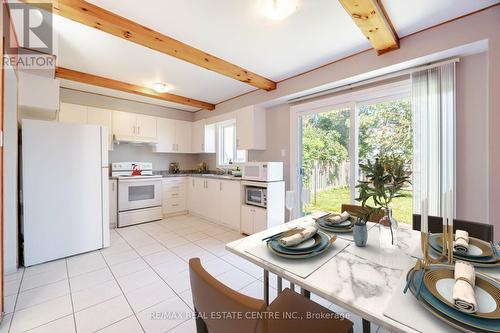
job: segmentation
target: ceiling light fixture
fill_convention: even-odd
[[[274,20],[280,20],[285,18],[293,14],[298,8],[299,4],[299,0],[262,0],[261,8],[264,15],[268,18]]]
[[[171,90],[172,88],[171,86],[165,83],[161,82],[156,82],[152,84],[152,89],[157,92],[160,93],[164,93]]]

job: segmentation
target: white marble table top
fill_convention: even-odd
[[[291,228],[310,224],[314,222],[311,215],[266,230],[227,244],[226,249],[239,256],[303,288],[312,292],[337,305],[393,332],[418,332],[411,328],[385,316],[384,311],[394,292],[403,292],[399,288],[401,278],[415,263],[416,259],[420,254],[420,232],[414,231],[406,226],[401,226],[398,232],[398,246],[394,249],[380,249],[378,236],[379,228],[369,225],[368,240],[366,248],[356,247],[353,242],[310,275],[304,279],[265,261],[260,258],[249,253],[245,250],[261,244],[263,238]],[[497,278],[500,276],[500,269],[488,270],[480,269],[484,272]]]

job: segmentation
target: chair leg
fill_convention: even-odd
[[[363,333],[370,333],[371,329],[371,325],[370,321],[366,320],[367,319],[362,319]]]
[[[307,298],[310,299],[310,295],[311,295],[310,291],[307,290],[301,287],[301,294]]]
[[[195,307],[195,309],[194,310],[196,326],[196,332],[199,333],[208,333],[208,329],[205,323],[201,317],[200,317],[198,312]]]
[[[269,305],[269,271],[265,270],[264,271],[263,281],[264,293],[264,300],[266,305]]]

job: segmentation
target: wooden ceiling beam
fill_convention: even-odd
[[[380,1],[378,0],[338,0],[368,40],[379,55],[398,49],[399,49],[399,38]]]
[[[169,93],[159,93],[149,88],[107,78],[73,70],[61,67],[57,67],[55,73],[56,78],[69,80],[78,82],[102,87],[121,91],[134,94],[180,104],[195,107],[202,109],[212,110],[215,109],[215,105],[201,101],[173,94]]]
[[[276,89],[276,83],[271,80],[212,55],[170,37],[148,28],[133,21],[82,0],[52,0],[54,8],[54,12],[61,16],[141,45],[157,51],[226,76],[268,91]],[[21,0],[27,3],[35,5],[41,0]]]

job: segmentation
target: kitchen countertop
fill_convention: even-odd
[[[180,177],[198,177],[202,178],[219,179],[237,181],[241,181],[241,177],[236,177],[231,175],[211,174],[190,173],[179,173],[175,174],[161,174],[163,178]]]

